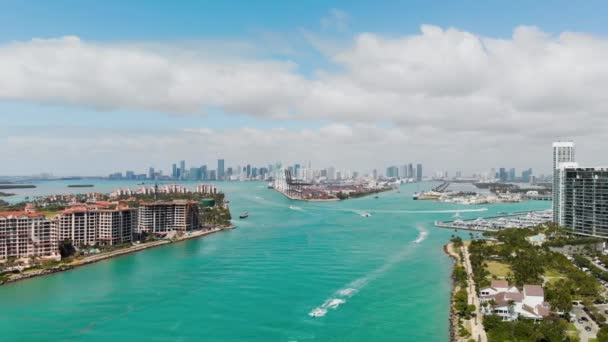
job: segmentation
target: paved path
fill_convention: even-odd
[[[482,324],[483,318],[480,308],[481,308],[479,300],[477,294],[472,276],[472,267],[470,261],[468,249],[466,246],[462,246],[462,250],[464,257],[464,266],[468,276],[468,285],[467,292],[469,300],[471,304],[475,305],[476,309],[475,313],[476,313],[477,318],[472,318],[470,322],[472,338],[476,341],[481,342],[487,342],[487,336]]]

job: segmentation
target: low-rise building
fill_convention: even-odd
[[[484,303],[481,311],[485,314],[496,314],[505,321],[513,321],[522,318],[527,319],[540,320],[550,315],[550,305],[544,299],[544,293],[543,288],[539,285],[524,285],[522,293],[514,286],[510,286],[507,281],[499,280],[493,280],[490,286],[480,289],[480,302]]]
[[[139,220],[137,229],[138,233],[166,233],[172,231],[188,231],[198,229],[200,225],[199,210],[198,202],[185,200],[175,200],[173,201],[167,201],[145,202],[140,204],[139,211]]]
[[[20,211],[0,212],[0,259],[6,259],[11,257],[20,258],[58,258],[57,238],[56,231],[51,221],[42,214],[29,211]]]

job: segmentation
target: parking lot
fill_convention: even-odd
[[[579,332],[579,335],[581,339],[581,342],[585,342],[589,340],[589,338],[595,338],[599,329],[599,328],[584,311],[582,305],[573,305],[571,315],[574,315],[576,318],[573,323]],[[608,304],[604,304],[603,306],[605,306],[608,311]],[[601,307],[601,312],[603,313],[605,309]],[[586,330],[590,328],[590,331]]]

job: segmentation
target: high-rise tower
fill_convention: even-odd
[[[559,170],[562,163],[570,163],[575,162],[574,145],[574,141],[559,141],[553,143],[553,189],[552,193],[553,199],[553,220],[555,223],[559,223],[560,208],[561,200],[560,174]]]

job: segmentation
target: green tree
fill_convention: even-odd
[[[572,284],[571,282],[563,279],[561,279],[556,282],[545,287],[545,291],[546,299],[551,305],[552,309],[561,312],[569,312],[572,307],[572,298],[571,294]]]
[[[608,325],[604,325],[598,332],[597,334],[597,338],[598,342],[608,342]]]
[[[76,251],[74,245],[73,247],[72,241],[66,239],[66,240],[61,241],[59,244],[59,249],[61,257],[64,258],[74,255]]]

